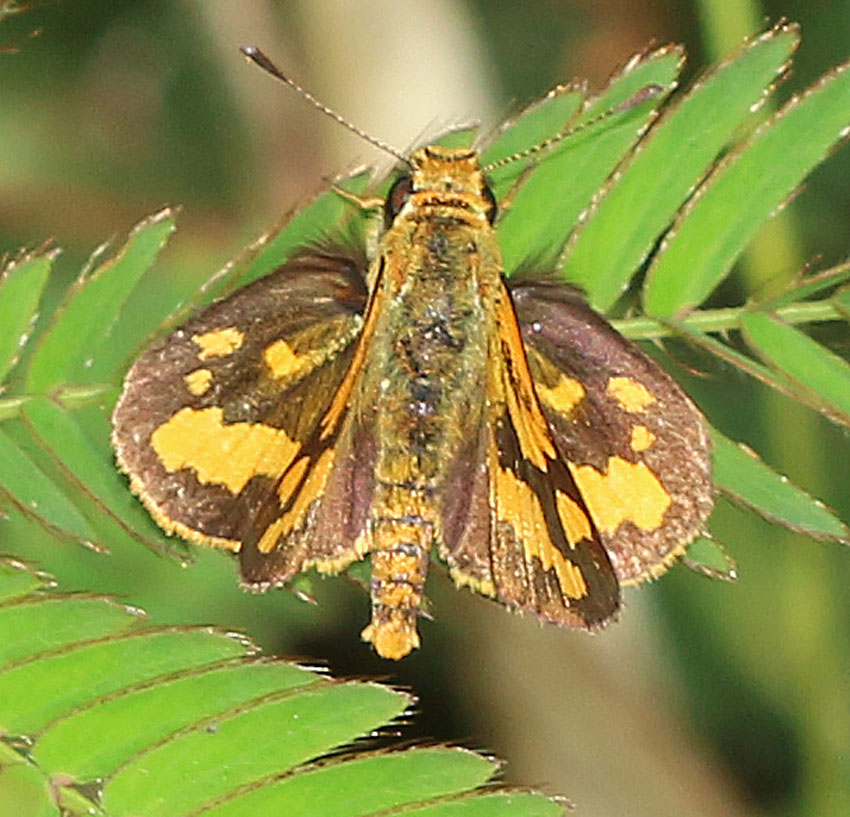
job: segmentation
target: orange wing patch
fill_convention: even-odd
[[[191,339],[200,349],[199,356],[201,360],[229,355],[238,350],[243,345],[245,337],[244,333],[235,327],[227,327],[200,334],[193,335]]]
[[[291,346],[285,340],[277,340],[264,350],[264,360],[272,376],[276,379],[285,379],[290,377],[301,369],[304,362],[302,358],[293,351]]]
[[[586,395],[586,390],[579,381],[565,375],[561,374],[557,384],[550,388],[540,383],[536,385],[537,396],[553,409],[564,414],[569,414]]]
[[[301,526],[311,504],[320,497],[330,474],[335,458],[335,450],[331,448],[326,448],[308,471],[305,481],[292,506],[281,518],[284,536],[285,535]]]
[[[578,543],[584,540],[592,540],[593,536],[589,520],[584,512],[574,500],[561,491],[556,491],[556,499],[558,514],[568,541],[571,547],[575,548]]]
[[[637,425],[632,428],[630,438],[630,447],[636,452],[642,452],[650,448],[656,440],[656,436],[645,426],[641,425]]]
[[[645,411],[648,406],[655,402],[656,398],[644,385],[627,377],[618,376],[609,379],[606,388],[608,395],[615,399],[623,410],[629,413],[639,413]]]
[[[280,502],[282,506],[288,502],[299,483],[303,482],[290,508],[267,527],[257,544],[258,552],[269,553],[273,550],[282,536],[287,536],[304,523],[307,513],[314,501],[320,498],[330,475],[335,457],[334,449],[327,447],[312,466],[308,457],[302,457],[290,470],[281,482],[278,491]],[[338,572],[329,565],[326,572]],[[340,565],[339,570],[351,562],[351,558],[345,565]],[[321,564],[315,563],[318,569],[322,569]]]
[[[540,501],[529,485],[517,477],[513,472],[499,467],[496,463],[497,456],[494,450],[491,454],[491,465],[493,473],[496,519],[510,525],[521,543],[528,561],[536,557],[544,570],[554,569],[563,594],[577,600],[587,595],[588,588],[580,569],[566,559],[551,540]],[[569,536],[576,536],[578,528],[571,520]],[[589,534],[590,529],[585,517],[584,524]]]
[[[502,349],[492,351],[491,360],[502,360],[501,397],[507,405],[510,417],[518,439],[522,456],[543,472],[548,469],[548,460],[553,460],[558,456],[538,401],[526,358],[522,339],[514,310],[507,291],[503,288],[495,307],[495,318],[498,331],[495,336]]]
[[[252,476],[261,475],[277,478],[286,472],[300,449],[300,445],[288,437],[284,431],[266,425],[240,422],[229,424],[224,423],[222,408],[193,409],[184,407],[151,434],[151,445],[164,468],[171,472],[186,468],[191,469],[201,483],[214,483],[223,485],[233,494],[240,493]]]
[[[310,458],[302,455],[286,472],[278,485],[277,491],[280,507],[286,506],[301,483],[309,467],[310,463]]]
[[[642,530],[654,530],[661,526],[666,511],[672,503],[672,499],[653,472],[643,462],[631,463],[617,456],[609,457],[607,473],[602,473],[590,465],[579,466],[569,462],[569,467],[596,526],[602,532],[610,535],[624,522],[629,521]]]
[[[207,392],[212,384],[213,374],[211,370],[204,368],[200,368],[191,372],[184,377],[184,381],[189,392],[195,396],[201,396]]]
[[[374,284],[373,295],[369,302],[361,333],[359,337],[352,361],[346,374],[335,394],[333,400],[321,422],[321,439],[324,440],[334,433],[347,407],[356,381],[362,368],[368,346],[372,338],[382,306],[383,298],[381,285],[383,272],[379,271]]]

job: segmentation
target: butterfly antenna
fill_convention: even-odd
[[[482,168],[483,171],[488,172],[519,160],[527,158],[546,150],[554,145],[615,115],[628,110],[650,99],[656,98],[665,91],[664,86],[653,83],[643,87],[619,104],[602,112],[595,117],[563,130],[549,138],[524,150],[495,161]]]
[[[388,144],[372,136],[354,125],[332,109],[325,105],[305,89],[282,72],[260,49],[254,46],[244,46],[239,49],[249,59],[265,71],[286,84],[320,111],[341,125],[378,149],[409,165],[409,160],[399,151]]]

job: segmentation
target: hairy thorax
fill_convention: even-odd
[[[476,428],[483,412],[486,381],[488,318],[487,302],[498,283],[498,267],[492,270],[491,247],[481,246],[480,237],[466,224],[449,220],[405,225],[409,233],[397,249],[391,241],[383,258],[388,298],[382,326],[376,328],[376,344],[369,361],[369,378],[377,392],[374,401],[381,443],[376,472],[379,482],[440,490],[441,464],[451,460],[467,429]]]

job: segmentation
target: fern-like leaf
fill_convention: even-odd
[[[351,744],[402,715],[411,702],[407,694],[373,683],[340,681],[288,662],[266,658],[243,636],[210,628],[156,627],[146,624],[142,613],[103,597],[58,593],[49,578],[11,559],[0,559],[0,756],[0,804],[16,804],[17,814],[31,814],[175,817],[194,815],[353,815],[362,813],[554,817],[564,811],[557,802],[530,792],[482,788],[498,769],[492,760],[462,749],[442,746],[400,749]]]

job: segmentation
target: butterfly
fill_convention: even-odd
[[[321,245],[304,247],[273,273],[210,306],[144,352],[128,372],[113,418],[113,441],[119,466],[129,475],[130,485],[165,532],[238,553],[244,584],[260,590],[285,584],[306,569],[339,574],[356,561],[370,559],[372,617],[362,636],[384,658],[399,659],[420,645],[417,623],[423,607],[430,560],[445,562],[455,583],[558,626],[595,630],[617,615],[622,587],[660,575],[702,529],[713,503],[710,440],[703,415],[663,368],[592,310],[574,287],[546,281],[511,281],[504,274],[496,229],[500,210],[474,150],[429,145],[407,156],[385,199],[359,202],[383,212],[384,229],[374,251]]]

